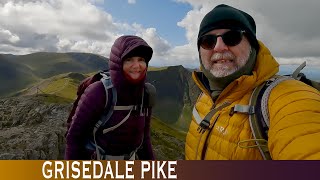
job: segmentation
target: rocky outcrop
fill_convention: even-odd
[[[70,108],[70,104],[62,104],[48,103],[45,96],[24,96],[26,97],[10,98],[0,100],[0,129],[1,127],[0,136],[0,159],[62,159],[63,155],[65,140],[64,136],[66,128],[65,122]]]
[[[0,99],[0,159],[33,159],[31,160],[41,159],[45,160],[50,159],[63,159],[66,140],[64,136],[66,132],[66,121],[71,108],[70,101],[64,99],[53,95],[35,95],[29,96]],[[160,160],[166,160],[183,159],[184,157],[183,151],[184,147],[184,142],[169,134],[154,127],[152,128],[151,137],[156,157]]]

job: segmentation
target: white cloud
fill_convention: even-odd
[[[0,44],[0,53],[3,54],[13,54],[20,55],[41,51],[33,48],[23,48],[22,50],[22,48],[7,44]]]
[[[0,27],[0,42],[3,43],[7,43],[5,42],[11,43],[15,43],[19,41],[20,39],[18,35],[12,33],[8,30],[2,29]]]
[[[150,28],[144,29],[140,26],[142,25],[134,24],[133,27],[137,30],[137,34],[136,35],[141,37],[142,38],[153,48],[154,52],[155,55],[162,56],[166,55],[167,52],[171,47],[169,43],[169,42],[162,38],[158,35],[155,28]]]
[[[5,37],[3,29],[12,34],[11,39],[7,38],[10,43],[15,42],[16,47],[21,47],[13,49],[17,50],[16,54],[21,54],[20,50],[25,51],[22,49],[30,49],[48,51],[62,50],[67,51],[76,50],[89,52],[106,54],[109,49],[103,49],[106,47],[105,43],[113,39],[116,32],[120,30],[116,23],[114,23],[111,15],[105,12],[100,10],[95,6],[91,4],[86,0],[70,0],[66,1],[62,0],[40,1],[20,1],[16,0],[12,1],[1,2],[0,9],[0,15],[2,18],[0,19],[1,37],[2,42]],[[80,46],[67,46],[65,43],[62,47],[62,44],[69,41],[75,44],[87,41],[87,49],[83,47],[78,49],[75,49]],[[104,53],[102,49],[106,50]]]
[[[0,40],[3,44],[0,48],[0,52],[6,53],[21,54],[39,51],[51,51],[66,52],[70,51],[89,52],[102,55],[108,58],[110,49],[115,39],[121,35],[126,34],[135,34],[145,39],[154,49],[154,55],[160,57],[165,55],[171,47],[168,41],[159,36],[155,28],[145,28],[140,24],[135,23],[131,25],[126,23],[119,23],[114,21],[111,15],[95,6],[91,3],[103,3],[103,0],[70,0],[66,1],[62,0],[48,1],[42,0],[26,1],[12,0],[10,1],[1,2],[0,7],[0,16],[5,18],[0,18]],[[11,45],[15,41],[15,46]],[[136,1],[130,1],[131,3]]]
[[[291,58],[277,58],[277,59],[281,65],[297,65],[297,68],[302,62],[306,61],[307,62],[307,66],[312,67],[320,67],[320,62],[319,58],[313,57],[305,57],[299,58],[301,57],[296,58],[298,57],[295,57]]]
[[[253,16],[257,25],[257,37],[270,49],[274,56],[279,57],[280,64],[291,62],[289,61],[300,63],[305,60],[310,64],[319,66],[320,58],[320,52],[318,47],[320,46],[320,34],[319,27],[320,23],[318,7],[320,6],[320,1],[315,0],[299,1],[285,0],[277,1],[276,4],[270,1],[256,0],[244,0],[240,1],[232,0],[218,0],[214,1],[198,0],[176,0],[176,2],[185,3],[189,3],[193,8],[177,25],[186,29],[186,38],[188,39],[190,47],[196,47],[196,38],[199,30],[198,28],[203,17],[207,13],[218,4],[227,4],[243,10]],[[304,58],[306,57],[313,57],[311,58]]]
[[[128,3],[131,4],[135,4],[136,2],[136,0],[128,0]]]
[[[110,49],[115,39],[121,35],[126,34],[134,34],[140,36],[146,40],[154,50],[154,55],[150,65],[177,65],[181,64],[187,67],[198,67],[199,63],[196,43],[199,25],[204,15],[209,12],[212,8],[221,3],[228,4],[241,9],[252,15],[256,21],[257,27],[257,37],[264,42],[281,64],[294,63],[302,62],[304,60],[308,60],[308,65],[319,66],[320,54],[318,47],[320,47],[320,35],[319,26],[320,22],[318,8],[320,5],[320,1],[314,0],[299,1],[287,0],[277,1],[276,6],[273,2],[261,0],[242,0],[241,2],[236,0],[217,0],[213,1],[203,0],[174,0],[178,3],[189,3],[193,8],[176,25],[186,30],[185,36],[188,42],[184,45],[174,47],[169,41],[160,36],[155,27],[145,27],[139,22],[133,24],[117,22],[113,19],[112,15],[95,5],[104,3],[104,0],[1,0],[0,5],[0,53],[6,53],[21,54],[39,51],[54,51],[63,52],[74,51],[89,52],[99,54],[108,57]],[[135,4],[136,0],[128,0],[128,4]]]

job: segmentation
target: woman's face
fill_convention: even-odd
[[[137,80],[143,76],[145,75],[146,71],[145,71],[147,66],[146,65],[145,59],[141,57],[133,56],[135,57],[131,57],[124,60],[123,65],[123,69],[124,73],[125,73],[133,80]]]

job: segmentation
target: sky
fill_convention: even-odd
[[[222,3],[230,5],[247,12],[255,19],[257,26],[257,38],[263,42],[282,65],[299,65],[302,61],[307,61],[307,66],[314,72],[320,72],[320,21],[319,0],[229,0],[105,0],[0,0],[0,53],[19,55],[42,51],[49,52],[80,52],[93,53],[108,57],[112,45],[115,39],[122,35],[127,34],[137,35],[143,38],[153,48],[154,52],[150,65],[155,66],[161,66],[182,65],[189,68],[199,67],[199,61],[196,43],[200,23],[205,14],[217,5]]]

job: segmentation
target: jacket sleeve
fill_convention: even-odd
[[[99,80],[87,87],[87,88],[80,98],[78,105],[72,118],[72,122],[66,138],[65,159],[74,159],[72,160],[81,159],[88,159],[90,158],[85,148],[85,144],[88,139],[92,134],[93,127],[96,121],[99,117],[103,111],[106,99],[105,91],[103,85]]]
[[[271,93],[268,106],[270,117],[270,123],[268,145],[273,160],[291,160],[320,159],[320,143],[318,143],[320,138],[320,95],[319,91],[296,80],[288,80],[281,83],[274,88]]]
[[[152,148],[150,131],[151,127],[150,126],[151,120],[152,108],[150,108],[149,116],[146,117],[145,123],[144,134],[144,138],[142,146],[137,153],[140,160],[155,160],[155,158],[154,153]]]

